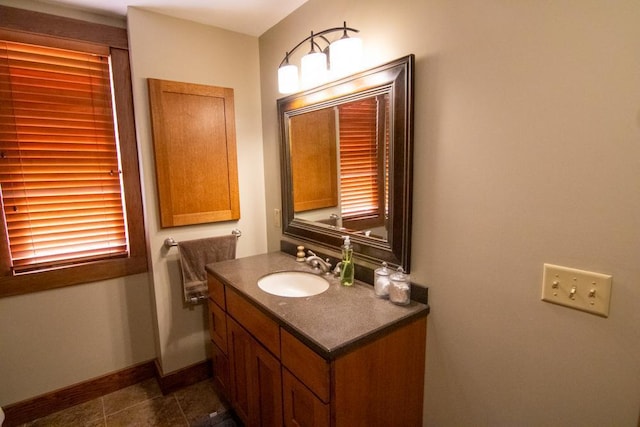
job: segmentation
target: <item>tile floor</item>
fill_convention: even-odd
[[[67,409],[36,420],[24,425],[24,427],[37,426],[53,426],[57,427],[68,426],[104,427],[145,426],[169,427],[180,426],[203,426],[212,425],[209,421],[209,414],[218,411],[223,412],[225,409],[213,387],[211,379],[200,382],[167,395],[163,396],[156,379],[150,379],[137,384],[103,396],[99,398]]]

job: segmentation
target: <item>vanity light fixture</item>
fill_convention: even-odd
[[[348,27],[345,21],[342,27],[329,28],[314,34],[312,30],[311,34],[287,52],[278,69],[278,82],[279,92],[283,94],[293,93],[301,89],[307,89],[324,83],[330,79],[336,79],[357,71],[360,67],[362,52],[362,43],[360,38],[348,36],[348,32],[358,33],[359,30]],[[307,41],[310,41],[310,51],[301,58],[301,74],[298,78],[298,67],[289,62],[291,55]],[[342,31],[342,37],[332,42],[325,35]],[[317,40],[327,45],[323,50]]]

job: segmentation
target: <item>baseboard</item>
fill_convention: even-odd
[[[212,377],[212,366],[210,360],[206,360],[165,375],[163,374],[161,369],[157,360],[155,362],[157,378],[160,388],[163,394],[169,394],[179,389],[193,384],[206,379]]]
[[[141,363],[125,369],[77,384],[70,386],[4,407],[5,417],[4,427],[16,426],[73,406],[92,400],[109,393],[156,376],[157,372],[154,359],[150,361]]]
[[[164,375],[156,358],[122,370],[60,389],[4,407],[5,419],[3,427],[17,426],[42,417],[97,398],[107,394],[151,378],[157,378],[162,394],[168,394],[179,389],[206,379],[212,376],[212,370],[210,360],[201,362],[171,373]]]

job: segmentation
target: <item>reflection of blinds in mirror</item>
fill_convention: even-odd
[[[379,149],[379,140],[384,141],[385,126],[378,127],[378,100],[374,97],[339,105],[340,129],[340,169],[341,211],[343,220],[356,219],[377,218],[382,222],[384,209],[381,209],[380,202],[386,200],[382,192],[384,188],[384,157],[385,149]],[[381,109],[384,114],[386,109]],[[381,125],[385,120],[380,120]],[[378,136],[382,131],[382,137]]]
[[[337,206],[338,202],[337,180],[336,139],[335,113],[331,107],[294,116],[290,120],[290,140],[297,142],[291,145],[291,157],[293,189],[294,212],[299,212]]]

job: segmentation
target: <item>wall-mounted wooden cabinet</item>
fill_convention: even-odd
[[[240,219],[233,89],[154,79],[148,79],[155,159],[161,226],[168,227]]]

